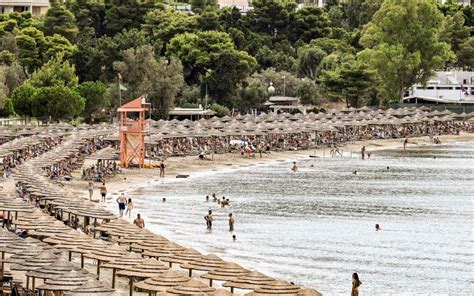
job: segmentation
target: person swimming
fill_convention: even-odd
[[[389,171],[390,169],[389,165],[388,167],[387,165],[386,170]]]
[[[351,173],[354,175],[357,175],[357,170],[355,170]]]
[[[379,225],[380,224],[375,224],[375,230],[378,231],[381,229]]]

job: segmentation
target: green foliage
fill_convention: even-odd
[[[166,118],[170,109],[174,106],[175,99],[184,82],[183,75],[183,69],[179,60],[172,58],[169,61],[162,58],[158,60],[155,58],[153,48],[145,45],[134,49],[129,49],[123,52],[123,60],[119,62],[114,62],[114,68],[122,74],[123,78],[129,89],[126,93],[136,98],[142,95],[146,95],[153,108],[153,116],[156,118]]]
[[[0,116],[5,117],[9,117],[15,115],[14,107],[11,99],[9,98],[5,98],[3,105],[0,109]]]
[[[291,73],[286,71],[278,71],[272,68],[267,68],[269,69],[264,70],[259,73],[254,73],[253,77],[259,80],[261,85],[265,86],[267,88],[272,84],[275,89],[274,93],[269,95],[287,96],[290,97],[298,97],[298,87],[301,82],[301,80]]]
[[[216,112],[216,116],[221,117],[228,115],[230,115],[230,111],[227,107],[220,105],[216,103],[214,103],[208,108],[210,109],[215,112]]]
[[[465,68],[469,70],[470,70],[474,69],[474,37],[469,37],[465,42],[460,45],[460,48],[457,53],[459,64],[463,66]]]
[[[209,85],[208,89],[212,98],[219,102],[223,102],[230,103],[233,92],[236,88],[237,84],[253,71],[256,65],[255,59],[243,51],[236,50],[230,36],[226,33],[214,31],[206,31],[195,33],[186,33],[178,35],[171,40],[167,49],[167,55],[179,58],[183,64],[186,81],[191,84],[202,82]],[[221,82],[226,80],[226,84]]]
[[[308,6],[298,10],[296,12],[294,15],[294,20],[292,23],[292,40],[294,41],[301,40],[307,43],[314,39],[328,36],[331,33],[330,22],[328,15],[323,9],[316,7],[312,6]]]
[[[81,113],[87,123],[90,123],[97,114],[107,105],[106,94],[106,85],[101,82],[95,82],[87,81],[78,85],[75,90],[79,95],[85,99],[84,111]]]
[[[61,57],[57,57],[44,64],[38,71],[34,72],[29,82],[33,86],[37,88],[46,87],[59,86],[63,86],[73,88],[78,85],[78,78],[75,73],[75,67],[68,62],[70,61],[64,61]]]
[[[267,89],[267,85],[263,84],[261,80],[255,77],[249,77],[244,81],[243,86],[239,88],[237,107],[242,110],[248,110],[260,107],[269,97]]]
[[[326,90],[328,97],[336,101],[345,101],[347,106],[358,108],[363,104],[364,100],[368,98],[369,93],[374,89],[376,82],[375,73],[368,69],[368,67],[359,61],[353,60],[348,60],[332,71],[324,71],[321,80]]]
[[[440,28],[444,17],[437,9],[435,2],[430,0],[386,0],[381,7],[374,15],[372,21],[365,27],[360,42],[366,49],[360,53],[360,58],[376,71],[381,80],[385,96],[391,101],[400,100],[407,89],[415,83],[425,83],[433,74],[433,70],[443,66],[445,62],[454,59],[454,54],[449,50],[449,45],[439,40]]]
[[[105,19],[106,33],[110,36],[114,35],[124,30],[137,29],[143,24],[144,18],[147,14],[150,11],[157,7],[157,2],[152,0],[139,1],[135,0],[113,0],[105,2]],[[158,4],[162,7],[162,4]]]
[[[80,115],[84,108],[85,100],[78,93],[67,87],[59,85],[54,86],[40,87],[34,94],[32,100],[32,112],[34,117],[43,117],[50,116],[52,120],[57,120],[69,118]]]
[[[21,115],[28,116],[32,116],[32,107],[33,97],[36,91],[35,87],[28,83],[25,83],[18,87],[15,88],[11,96],[12,103],[14,108],[15,112]]]
[[[77,39],[78,30],[75,18],[71,11],[68,10],[64,5],[57,0],[51,0],[51,6],[48,10],[45,16],[44,23],[44,31],[46,35],[51,36],[55,34],[58,34],[63,36],[70,41],[73,42]]]
[[[444,19],[442,31],[440,33],[440,40],[447,43],[451,45],[451,50],[457,53],[460,49],[460,45],[466,41],[470,36],[470,28],[464,25],[465,23],[465,19],[463,13],[459,11],[452,15],[449,15]]]
[[[300,99],[300,103],[307,105],[315,105],[320,104],[324,101],[321,94],[320,90],[318,86],[315,82],[309,79],[303,79],[299,84],[297,87],[297,95]]]
[[[316,46],[303,46],[298,51],[298,61],[297,65],[298,73],[300,76],[309,78],[315,80],[319,76],[320,70],[320,65],[323,60],[327,55],[325,51],[320,48]]]

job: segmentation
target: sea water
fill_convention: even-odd
[[[127,193],[134,200],[135,214],[140,212],[145,219],[147,228],[187,247],[192,247],[203,253],[213,253],[225,259],[277,278],[293,282],[298,285],[313,287],[328,295],[350,295],[352,273],[357,272],[363,284],[360,288],[361,295],[468,295],[474,292],[473,255],[474,143],[428,146],[408,150],[378,151],[368,161],[357,157],[297,159],[298,172],[291,172],[292,160],[263,165],[256,159],[256,166],[232,167],[228,170],[193,176],[187,179],[167,179],[151,186],[137,188]],[[205,202],[205,196],[213,193],[230,198],[230,206],[223,209],[213,201]],[[215,219],[212,231],[207,231],[204,217],[212,209]],[[228,231],[228,215],[231,211],[236,218],[234,233]],[[375,231],[375,224],[380,224],[381,231]],[[232,234],[236,234],[237,240],[233,241]]]

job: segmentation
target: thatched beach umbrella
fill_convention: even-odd
[[[216,289],[208,286],[201,282],[196,279],[192,279],[187,282],[179,286],[168,289],[165,291],[169,294],[176,295],[212,295],[215,293]]]
[[[35,279],[39,278],[44,280],[47,279],[52,279],[58,277],[63,274],[66,274],[72,271],[76,271],[85,275],[89,274],[89,272],[81,268],[77,265],[69,261],[60,259],[49,265],[43,267],[26,273],[27,283],[28,288],[30,276],[32,279],[32,288],[34,291],[35,283]]]
[[[142,252],[146,250],[151,250],[156,249],[156,248],[166,244],[169,243],[169,240],[160,235],[156,235],[150,240],[144,240],[140,242],[130,244],[130,249],[133,250],[138,250]]]
[[[89,252],[81,254],[81,258],[88,258],[97,260],[97,275],[99,278],[100,274],[100,268],[101,262],[109,262],[122,257],[127,254],[126,250],[121,247],[116,245],[112,245],[112,246],[102,249],[98,250],[94,249]],[[81,267],[83,267],[83,260],[81,263]]]
[[[167,256],[160,258],[161,261],[169,263],[169,266],[172,267],[172,264],[175,263],[179,264],[183,264],[187,262],[193,261],[202,257],[202,254],[195,250],[196,249],[188,248],[183,251],[173,255]]]
[[[304,288],[299,291],[297,295],[300,296],[323,296],[323,294],[318,291],[314,289],[308,288]]]
[[[118,258],[115,259],[102,265],[101,268],[111,268],[112,270],[112,288],[115,288],[115,283],[116,271],[119,270],[124,269],[135,266],[139,264],[145,260],[140,254],[134,253],[127,253],[125,256]]]
[[[181,268],[190,270],[189,271],[189,275],[191,278],[192,274],[192,270],[205,271],[209,271],[215,269],[224,265],[227,263],[219,257],[213,254],[209,254],[190,262],[186,262],[186,263],[180,265]]]
[[[70,291],[76,289],[80,287],[89,280],[91,279],[91,277],[75,271],[72,271],[67,273],[63,274],[51,279],[46,279],[44,284],[37,287],[38,290],[49,291]]]
[[[98,296],[110,296],[114,295],[115,290],[111,288],[106,284],[100,281],[93,279],[91,279],[78,288],[72,290],[68,292],[64,293],[64,296],[87,296],[91,295]]]
[[[253,292],[245,294],[247,296],[252,296],[273,295],[297,296],[300,291],[301,293],[301,288],[295,285],[293,285],[285,281],[276,280],[264,285],[259,287]]]
[[[183,252],[187,249],[184,247],[173,242],[169,242],[169,243],[159,246],[153,249],[144,251],[142,254],[146,256],[159,258],[164,257],[171,256],[178,253]]]
[[[250,272],[248,274],[230,281],[225,282],[222,286],[225,287],[230,287],[232,293],[235,288],[240,289],[244,289],[253,290],[257,288],[262,285],[267,284],[275,280],[275,279],[265,275],[259,272]]]
[[[134,285],[134,277],[143,278],[148,278],[157,276],[161,274],[169,268],[156,259],[149,258],[151,259],[147,259],[141,263],[132,267],[128,267],[124,269],[117,272],[117,275],[129,277],[130,281],[129,280],[130,290],[130,296],[133,295]]]
[[[50,253],[42,253],[42,254],[28,258],[24,259],[23,262],[18,262],[10,267],[11,270],[22,271],[29,271],[38,269],[43,268],[41,267],[54,263],[57,259],[58,261],[58,256]]]
[[[138,288],[151,292],[163,292],[170,288],[182,285],[190,280],[190,278],[181,272],[176,271],[172,270],[164,271],[161,275],[155,277],[149,278],[134,285]]]
[[[240,265],[233,263],[228,263],[224,265],[212,270],[205,274],[201,276],[202,278],[209,279],[210,281],[210,286],[212,286],[212,284],[213,280],[228,281],[230,281],[246,275],[250,273],[250,271],[241,267]]]

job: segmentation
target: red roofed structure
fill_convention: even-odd
[[[149,104],[147,104],[144,97],[140,97],[121,106],[117,111],[119,115],[120,125],[120,161],[122,167],[128,167],[131,165],[135,165],[141,168],[144,166],[145,148],[145,133],[148,122],[145,118],[146,111],[149,111]]]

